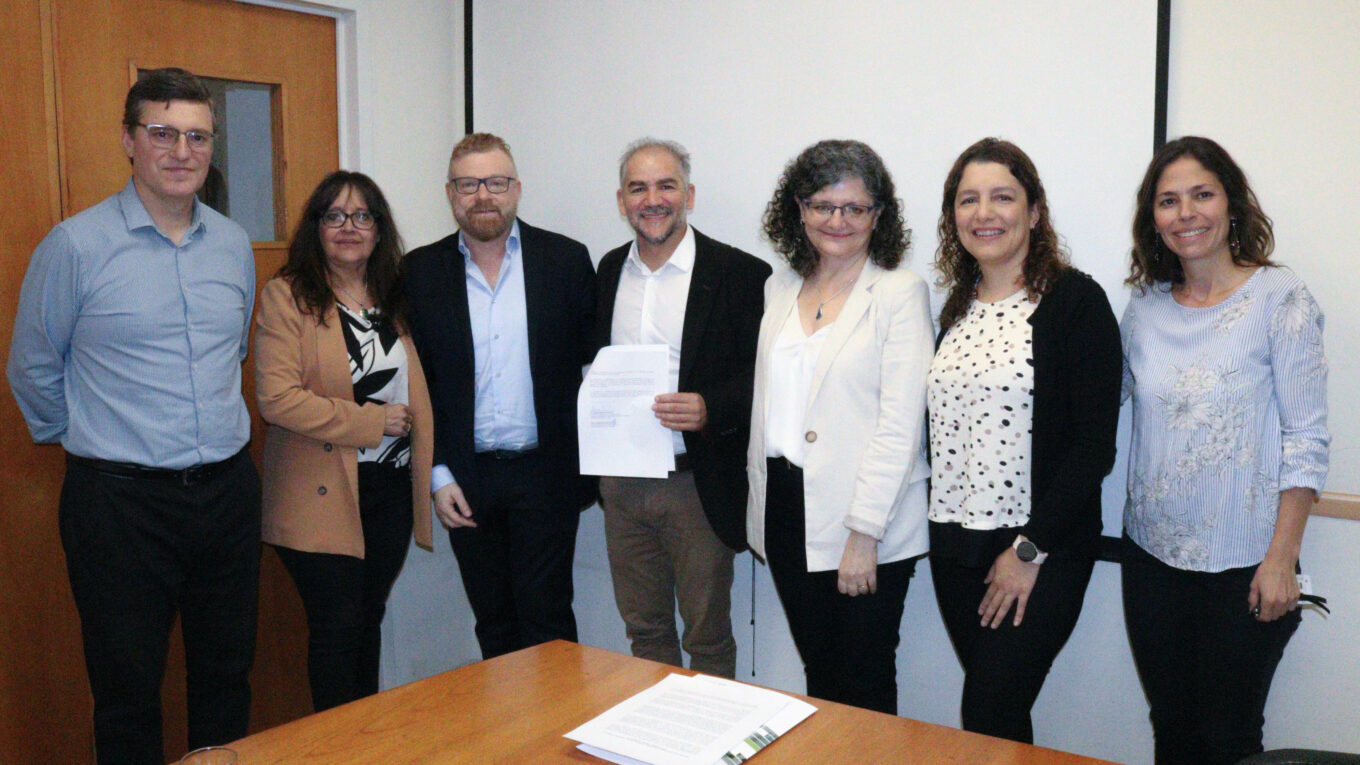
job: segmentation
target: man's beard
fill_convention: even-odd
[[[641,226],[642,216],[659,209],[654,207],[639,211],[637,220],[630,223],[638,237],[651,244],[658,246],[664,244],[678,230],[684,225],[684,221],[674,216],[673,211],[667,208],[663,211],[667,214],[671,215],[670,224],[659,237],[650,235],[644,232]]]
[[[485,242],[494,240],[505,234],[512,226],[514,219],[514,210],[510,210],[508,215],[503,213],[497,208],[475,208],[467,213],[466,220],[458,220],[460,229],[465,235],[477,240]],[[482,216],[476,213],[491,210],[500,213],[499,217]]]

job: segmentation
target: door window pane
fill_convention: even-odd
[[[280,229],[282,217],[276,196],[274,122],[275,85],[204,77],[199,77],[211,93],[216,122],[212,162],[206,182],[198,195],[203,202],[241,225],[253,241],[279,241],[286,237]]]

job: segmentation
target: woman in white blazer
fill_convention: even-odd
[[[925,382],[934,349],[927,284],[907,270],[896,270],[910,242],[889,172],[873,149],[858,141],[823,141],[810,147],[788,164],[764,216],[765,235],[793,270],[779,272],[767,282],[756,364],[748,470],[751,488],[747,515],[748,543],[768,564],[805,668],[808,695],[895,714],[897,703],[895,654],[906,592],[917,559],[927,551],[926,487],[929,470],[924,457]]]

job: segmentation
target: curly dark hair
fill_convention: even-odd
[[[981,272],[977,261],[963,246],[959,236],[954,210],[958,190],[966,167],[972,163],[996,163],[1005,166],[1024,189],[1028,206],[1037,209],[1037,220],[1031,230],[1022,274],[1027,297],[1032,301],[1047,293],[1069,263],[1068,253],[1052,225],[1045,191],[1034,163],[1021,149],[1009,141],[988,137],[975,142],[959,156],[946,177],[937,229],[939,243],[936,253],[935,267],[939,273],[936,285],[949,291],[940,315],[941,331],[947,330],[966,313],[974,297]]]
[[[763,232],[768,241],[795,271],[805,278],[812,274],[820,257],[809,241],[801,217],[800,200],[805,200],[823,188],[849,178],[860,178],[880,211],[868,244],[869,258],[882,269],[890,270],[899,265],[910,245],[911,232],[905,225],[902,203],[896,197],[893,181],[880,156],[866,144],[852,140],[823,140],[809,147],[787,164],[763,217]]]
[[[289,281],[298,307],[324,325],[326,314],[337,299],[329,283],[327,258],[323,249],[320,233],[321,219],[347,187],[360,194],[375,219],[376,243],[367,264],[365,281],[369,293],[385,320],[393,321],[399,329],[406,326],[406,302],[400,276],[403,246],[387,200],[375,182],[363,173],[339,170],[325,177],[307,200],[302,217],[289,244],[288,258],[277,274]]]
[[[1137,193],[1135,214],[1132,228],[1133,242],[1130,276],[1124,281],[1127,285],[1144,290],[1158,284],[1173,286],[1184,283],[1185,275],[1179,258],[1165,246],[1155,227],[1154,208],[1157,185],[1166,167],[1183,157],[1192,157],[1219,180],[1227,197],[1229,217],[1234,223],[1232,261],[1239,266],[1275,266],[1269,259],[1274,245],[1272,221],[1263,211],[1241,168],[1219,144],[1207,137],[1185,136],[1166,143],[1154,154]]]

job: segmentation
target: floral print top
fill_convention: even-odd
[[[1323,314],[1304,284],[1287,267],[1259,267],[1237,291],[1215,307],[1191,308],[1177,304],[1168,288],[1157,287],[1134,293],[1121,322],[1124,357],[1123,396],[1133,398],[1133,430],[1124,529],[1135,542],[1164,563],[1185,570],[1213,572],[1256,565],[1262,560],[1273,535],[1280,491],[1294,487],[1322,490],[1327,471],[1329,436],[1326,426],[1326,363],[1322,344]]]

